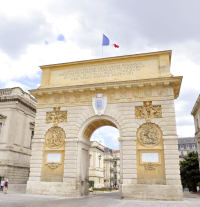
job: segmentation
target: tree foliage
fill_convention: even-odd
[[[180,161],[180,168],[181,176],[181,180],[183,187],[185,187],[189,188],[190,191],[196,191],[196,187],[198,183],[199,181],[200,183],[199,165],[198,157],[198,153],[195,151],[188,153],[188,156],[185,156],[183,161]]]

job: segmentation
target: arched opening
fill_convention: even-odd
[[[84,137],[90,140],[91,137],[94,132],[95,131],[99,128],[105,126],[111,126],[117,128],[117,126],[112,122],[108,120],[104,119],[98,119],[100,120],[96,120],[89,124],[85,130],[83,134]]]
[[[82,137],[90,141],[91,146],[88,151],[88,156],[89,160],[88,165],[88,186],[91,190],[91,188],[96,189],[100,188],[104,190],[109,190],[115,188],[119,188],[120,180],[120,154],[118,137],[120,136],[120,130],[118,125],[116,121],[111,120],[101,117],[103,118],[98,118],[87,123],[82,131]],[[112,145],[111,141],[109,145],[107,140],[115,141],[116,145]],[[100,139],[96,139],[97,134]]]

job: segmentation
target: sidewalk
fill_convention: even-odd
[[[0,193],[0,207],[94,207],[92,206],[99,207],[105,207],[103,206],[110,207],[151,207],[149,206],[156,207],[200,207],[200,197],[195,196],[189,197],[184,197],[183,201],[168,201],[136,200],[123,200],[119,199],[119,192],[103,193],[80,198],[71,198],[51,196],[39,195],[29,195],[12,191],[8,191],[8,194]]]
[[[22,205],[20,206],[27,204],[34,204],[38,202],[47,201],[51,201],[55,200],[66,199],[65,197],[58,197],[42,195],[31,195],[20,192],[10,191],[8,189],[8,193],[6,194],[2,194],[4,193],[0,192],[0,207],[7,206],[17,206]]]

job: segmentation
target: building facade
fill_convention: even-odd
[[[198,151],[199,163],[200,161],[200,95],[199,95],[195,104],[191,112],[191,116],[192,115],[194,119],[195,131],[195,135],[197,142]]]
[[[183,161],[181,160],[184,160],[183,157],[188,155],[188,153],[194,151],[198,151],[197,145],[197,141],[196,141],[195,137],[190,137],[188,138],[179,138],[178,141],[179,158],[179,160]]]
[[[26,184],[29,175],[30,167],[30,162],[32,141],[34,132],[34,125],[36,113],[36,100],[29,94],[25,92],[19,87],[11,88],[0,89],[0,175],[8,179],[10,184]]]
[[[94,188],[100,188],[104,187],[104,146],[99,143],[95,141],[91,141],[91,145],[89,155],[89,181],[93,181],[94,185]]]
[[[114,177],[114,186],[119,186],[120,182],[120,150],[114,150],[113,152],[114,168],[114,173],[113,171]]]
[[[113,167],[114,163],[112,149],[106,148],[104,148],[104,187],[109,187],[113,186],[114,180],[114,165]]]

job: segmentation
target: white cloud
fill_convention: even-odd
[[[177,133],[179,137],[179,138],[188,137],[195,137],[195,130],[194,126],[187,125],[183,125],[181,126],[177,126]]]
[[[119,140],[118,142],[119,133],[118,129],[117,129],[113,127],[107,126],[103,126],[105,127],[102,127],[98,129],[92,134],[91,141],[95,141],[93,140],[100,142],[105,146],[112,149],[119,149]]]
[[[19,82],[15,81],[9,81],[7,82],[6,82],[4,86],[5,88],[20,87],[21,88],[25,91],[29,90],[31,88],[29,88],[25,85]]]
[[[20,86],[27,91],[30,87],[37,88],[39,84],[40,74],[40,65],[75,61],[102,57],[102,33],[105,33],[111,40],[120,45],[119,49],[108,47],[103,48],[104,57],[117,56],[158,51],[172,49],[172,56],[171,71],[174,76],[183,76],[183,80],[179,97],[175,104],[177,119],[177,123],[186,126],[187,130],[184,134],[193,134],[193,122],[190,113],[197,98],[199,93],[200,61],[199,57],[200,51],[200,30],[197,26],[200,20],[199,11],[200,1],[194,1],[193,5],[190,0],[185,0],[180,9],[180,3],[170,0],[165,5],[158,0],[151,1],[147,0],[141,1],[111,1],[91,1],[85,0],[81,1],[65,0],[50,1],[46,0],[36,0],[32,1],[26,0],[1,0],[0,5],[0,86],[5,87]],[[117,145],[117,134],[111,130],[107,130],[104,134],[101,133],[96,137],[103,142],[102,134],[115,146]],[[57,37],[61,34],[65,36],[65,41],[57,41]],[[49,43],[45,45],[45,40]],[[27,83],[28,79],[32,83]],[[31,81],[37,79],[35,82]]]

